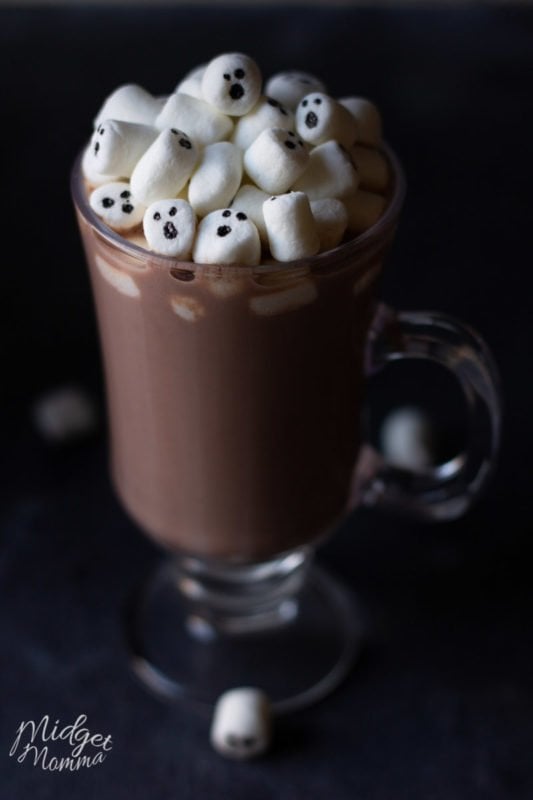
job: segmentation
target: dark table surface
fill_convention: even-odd
[[[469,7],[437,11],[330,9],[3,10],[0,14],[0,80],[2,84],[2,361],[2,505],[0,555],[0,800],[183,798],[277,798],[391,800],[533,797],[533,698],[530,476],[532,387],[531,376],[531,248],[533,11],[526,8]],[[374,98],[383,110],[387,136],[403,160],[409,183],[408,199],[384,288],[384,299],[399,307],[439,309],[470,322],[484,334],[501,369],[506,409],[504,442],[498,471],[484,498],[463,520],[432,526],[359,511],[320,552],[320,559],[356,589],[368,616],[369,636],[365,653],[347,683],[324,703],[280,723],[276,748],[267,758],[247,764],[226,763],[208,747],[206,720],[153,699],[129,676],[122,637],[121,613],[133,586],[161,556],[124,515],[112,493],[107,473],[105,429],[75,446],[53,447],[42,441],[30,422],[30,405],[41,393],[70,381],[85,387],[102,403],[99,355],[89,287],[67,190],[69,166],[103,97],[120,82],[137,81],[155,93],[169,92],[184,72],[219,52],[244,48],[256,57],[266,74],[293,66],[322,74],[334,94],[362,94]],[[45,713],[65,724],[86,713],[92,731],[113,735],[113,749],[103,765],[72,773],[48,772],[8,756],[18,725],[24,720],[40,720]],[[413,381],[383,382],[376,410],[417,399]],[[461,411],[451,401],[439,414],[452,433]]]

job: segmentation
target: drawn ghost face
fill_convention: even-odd
[[[89,203],[94,212],[110,227],[118,231],[125,231],[133,228],[141,222],[145,209],[134,197],[127,182],[111,182],[96,188],[89,197]]]
[[[183,200],[174,198],[155,201],[147,209],[144,215],[143,222],[144,233],[151,250],[159,254],[189,260],[192,249],[196,226],[196,220],[194,212],[190,204]]]
[[[242,116],[253,108],[260,96],[262,81],[262,77],[258,66],[249,56],[240,53],[222,54],[211,61],[206,68],[202,80],[202,91],[204,99],[209,103],[224,113],[234,116]]]
[[[257,229],[244,212],[237,209],[228,209],[214,211],[207,215],[199,224],[193,252],[193,258],[196,263],[217,264],[238,264],[254,266],[259,264],[261,251],[259,235]]]

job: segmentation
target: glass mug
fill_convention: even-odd
[[[254,684],[271,693],[277,712],[304,706],[328,693],[345,675],[358,649],[360,619],[356,607],[338,583],[311,564],[316,547],[350,508],[360,505],[395,508],[431,519],[450,519],[464,513],[483,488],[494,464],[500,436],[500,410],[497,373],[485,344],[473,330],[441,314],[425,312],[394,313],[377,302],[382,265],[394,236],[405,193],[404,175],[395,154],[387,150],[393,181],[386,211],[370,229],[334,250],[290,264],[273,263],[255,267],[185,263],[152,253],[109,230],[89,208],[78,158],[72,174],[72,192],[92,281],[104,362],[110,424],[112,477],[119,497],[132,518],[171,555],[141,591],[127,621],[134,669],[153,689],[166,696],[210,703],[225,687]],[[397,359],[430,359],[454,373],[466,397],[469,435],[466,450],[451,460],[417,475],[388,466],[380,455],[361,439],[361,404],[368,375]]]

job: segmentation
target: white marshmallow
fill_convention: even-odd
[[[310,199],[319,199],[329,197],[344,198],[354,194],[358,188],[359,180],[358,175],[348,154],[335,140],[330,140],[316,147],[311,151],[307,168],[303,174],[293,185],[294,190],[305,192]]]
[[[81,164],[82,172],[86,180],[92,187],[96,187],[108,183],[119,181],[124,176],[102,174],[95,170],[93,167],[92,149],[90,145],[84,151]]]
[[[205,71],[206,65],[202,64],[189,72],[178,84],[174,92],[184,94],[200,99],[203,99],[201,86],[203,75]]]
[[[258,65],[247,55],[240,53],[227,53],[214,58],[206,67],[202,80],[202,93],[205,100],[223,113],[235,116],[241,116],[249,112],[257,102],[261,93],[262,77]]]
[[[189,261],[192,250],[196,227],[196,218],[193,210],[188,202],[173,198],[155,201],[146,210],[143,220],[143,227],[145,236],[150,249],[157,253]]]
[[[315,223],[307,196],[301,192],[293,192],[269,198],[263,205],[263,212],[272,256],[279,261],[286,262],[315,255],[319,250],[320,242]]]
[[[99,124],[93,134],[89,147],[90,156],[89,161],[89,166],[100,173],[104,173],[129,177],[135,165],[141,156],[157,137],[159,131],[154,127],[141,124],[108,119]]]
[[[385,191],[387,187],[389,179],[389,169],[387,160],[378,150],[372,147],[363,146],[356,144],[350,151],[350,156],[359,176],[359,184],[362,188],[379,193]]]
[[[309,159],[309,155],[302,141],[292,132],[277,128],[270,128],[260,133],[244,154],[244,166],[247,173],[258,187],[271,194],[280,194],[288,190],[302,174],[306,169]]]
[[[95,119],[95,128],[105,120],[110,119],[149,125],[153,125],[165,102],[165,98],[156,98],[139,85],[131,84],[119,86],[105,101]]]
[[[310,206],[315,222],[320,241],[320,251],[322,252],[335,248],[341,241],[348,225],[348,214],[346,208],[342,202],[335,198],[325,198],[317,200],[311,201]]]
[[[129,184],[125,182],[112,182],[95,188],[89,198],[89,203],[94,212],[110,227],[118,231],[126,231],[141,223],[145,209],[144,205],[136,198]]]
[[[344,200],[348,213],[348,229],[353,233],[362,233],[368,229],[377,222],[383,213],[386,206],[386,199],[381,195],[359,189],[353,196],[345,198]]]
[[[331,139],[335,140],[347,148],[353,145],[357,137],[357,123],[351,113],[343,106],[327,94],[315,92],[307,95],[301,100],[296,110],[296,127],[299,134],[306,142],[317,145]]]
[[[250,266],[256,266],[260,263],[261,249],[259,235],[255,226],[243,211],[233,209],[225,209],[211,212],[199,224],[193,251],[193,259],[196,263],[213,264],[238,264]]]
[[[231,205],[244,212],[252,221],[257,227],[260,237],[262,245],[268,246],[268,237],[265,224],[263,212],[263,205],[270,195],[252,184],[243,184],[235,196]]]
[[[269,747],[271,738],[272,716],[270,701],[263,691],[255,688],[247,687],[229,690],[220,697],[215,706],[210,735],[212,745],[221,755],[240,760],[248,759],[264,753]]]
[[[379,146],[382,139],[382,124],[380,112],[375,105],[368,100],[362,97],[346,97],[340,99],[339,103],[347,109],[356,120],[358,133],[357,137],[358,143],[373,146]]]
[[[197,167],[190,180],[188,192],[188,199],[197,214],[201,217],[212,211],[228,206],[239,188],[242,176],[242,153],[237,146],[228,142],[217,142],[205,147]]]
[[[380,435],[383,453],[388,461],[394,466],[411,470],[415,472],[422,472],[428,469],[433,462],[433,434],[431,422],[421,409],[414,407],[404,407],[392,411],[385,419],[382,425]]]
[[[163,130],[137,163],[131,175],[131,185],[134,195],[147,206],[156,200],[174,197],[179,193],[191,175],[197,160],[197,151],[187,134],[175,127]]]
[[[160,129],[168,127],[174,127],[185,131],[196,144],[205,145],[228,138],[233,130],[233,123],[229,117],[223,114],[202,100],[183,93],[175,94],[169,97],[164,107],[156,120],[155,125]]]
[[[61,443],[71,441],[91,433],[96,426],[97,416],[93,402],[83,390],[74,386],[65,386],[52,391],[39,398],[33,406],[32,413],[34,424],[43,438],[51,442]]]
[[[309,73],[300,71],[287,71],[275,74],[267,82],[265,88],[265,94],[274,98],[291,110],[295,109],[302,98],[311,92],[325,92],[326,88],[322,81],[315,76]]]
[[[275,99],[268,97],[262,97],[251,111],[237,120],[232,137],[233,143],[244,150],[248,148],[262,131],[268,128],[279,128],[287,130],[294,130],[294,115]]]

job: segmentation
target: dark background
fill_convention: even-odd
[[[288,9],[1,10],[0,19],[2,257],[1,274],[2,440],[0,574],[0,796],[1,800],[183,798],[333,798],[337,800],[423,800],[533,797],[533,698],[530,481],[531,409],[531,255],[533,8],[470,6],[435,10]],[[31,425],[30,406],[44,391],[76,381],[102,403],[98,348],[89,287],[68,193],[68,170],[104,97],[121,82],[138,82],[157,94],[171,91],[185,71],[223,51],[241,49],[256,57],[265,75],[294,66],[322,75],[335,95],[364,94],[381,106],[387,136],[404,163],[410,190],[384,289],[385,300],[400,308],[436,308],[468,321],[483,333],[501,370],[506,410],[503,448],[496,476],[482,501],[462,520],[432,527],[360,511],[321,552],[321,560],[357,590],[367,613],[370,634],[365,654],[348,682],[321,705],[281,722],[275,751],[260,761],[240,765],[222,761],[208,746],[206,721],[181,708],[166,707],[146,694],[128,674],[121,633],[121,609],[134,584],[161,555],[130,523],[112,495],[107,473],[104,425],[91,439],[65,448],[45,444]],[[77,774],[47,773],[7,756],[19,723],[48,714],[66,724],[84,712],[93,731],[113,734],[114,747],[105,764]],[[456,390],[439,374],[400,379],[398,370],[379,380],[373,393],[375,416],[400,402],[430,399],[429,385],[448,387],[435,414],[444,440],[461,442],[461,409]]]

